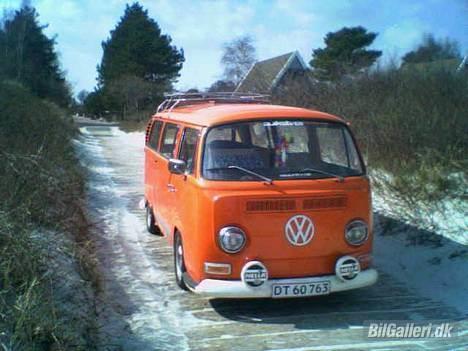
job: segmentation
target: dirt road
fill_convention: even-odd
[[[144,211],[137,206],[143,195],[143,133],[125,133],[114,127],[99,126],[83,128],[84,135],[78,145],[81,160],[90,170],[88,189],[88,209],[96,225],[93,234],[103,284],[98,295],[97,308],[100,322],[98,348],[102,350],[307,350],[319,349],[332,350],[383,350],[404,349],[413,350],[464,349],[468,343],[466,315],[438,301],[425,298],[381,269],[379,282],[371,288],[316,298],[287,300],[212,300],[178,290],[174,282],[172,263],[172,250],[164,239],[147,234],[144,225]],[[370,320],[399,320],[428,321],[442,319],[453,321],[457,331],[451,339],[409,339],[389,340],[368,338],[364,322]]]

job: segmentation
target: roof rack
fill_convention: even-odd
[[[167,111],[169,112],[176,107],[180,107],[181,106],[207,102],[224,103],[245,103],[270,104],[270,95],[249,93],[229,92],[208,92],[206,93],[182,93],[166,94],[165,99],[158,107],[156,113]]]

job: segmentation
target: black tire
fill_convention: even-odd
[[[175,279],[177,284],[181,289],[185,290],[189,290],[184,280],[183,275],[186,271],[185,267],[183,251],[182,236],[176,232],[174,240],[174,267]]]
[[[148,205],[147,204],[146,211],[146,227],[148,232],[152,234],[159,235],[161,235],[161,233],[155,222],[155,219],[154,214],[152,208]]]

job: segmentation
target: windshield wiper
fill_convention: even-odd
[[[303,173],[312,172],[330,176],[336,178],[340,182],[344,182],[344,178],[343,176],[328,172],[317,169],[311,168],[305,168],[298,171],[291,172],[289,172],[293,174],[296,173]]]
[[[236,169],[248,174],[256,177],[263,180],[270,185],[273,184],[273,180],[272,179],[253,171],[242,167],[233,165],[230,165],[226,167],[218,167],[206,169],[206,171],[212,171],[228,169]]]

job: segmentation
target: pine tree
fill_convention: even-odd
[[[434,61],[450,59],[461,59],[460,51],[457,42],[447,39],[443,40],[439,40],[435,39],[433,35],[429,34],[425,34],[422,39],[422,42],[414,50],[409,52],[402,57],[403,64],[414,63],[432,62]]]
[[[137,2],[130,6],[128,4],[123,15],[108,39],[102,43],[103,53],[101,64],[97,67],[98,73],[98,85],[95,92],[88,101],[94,104],[88,109],[102,109],[96,113],[101,115],[106,111],[112,114],[119,113],[123,119],[127,119],[127,115],[137,113],[150,107],[152,108],[160,102],[165,92],[172,90],[172,85],[178,76],[184,61],[183,49],[179,50],[171,44],[172,40],[168,35],[162,34],[159,25],[148,16],[148,12]]]
[[[0,52],[2,67],[2,76],[7,79],[16,80],[31,90],[31,92],[42,98],[46,98],[51,100],[62,106],[68,106],[71,101],[71,96],[70,89],[64,77],[64,74],[60,67],[57,54],[54,49],[55,43],[55,38],[48,38],[42,31],[48,26],[41,26],[38,21],[38,15],[35,9],[31,7],[25,6],[15,12],[10,19],[5,20],[0,38]]]
[[[331,32],[326,35],[325,40],[326,47],[322,49],[317,49],[313,51],[313,57],[309,64],[314,68],[314,75],[319,79],[324,80],[335,81],[347,75],[352,75],[357,73],[370,66],[381,56],[382,52],[375,50],[368,50],[365,48],[372,44],[378,33],[369,32],[363,27],[359,26],[350,28],[345,27],[336,32]]]
[[[137,2],[131,6],[127,5],[126,9],[115,29],[111,31],[110,38],[102,43],[103,51],[103,56],[101,64],[98,68],[98,80],[100,85],[105,87],[113,81],[124,76],[134,76],[152,82],[164,84],[178,78],[184,59],[183,51],[171,45],[171,38],[167,35],[163,35],[159,26]]]

